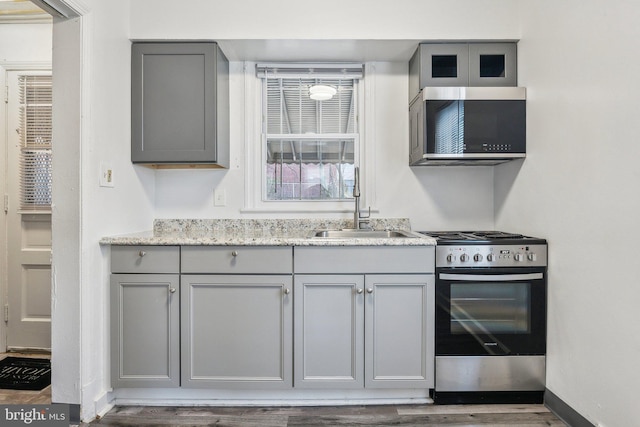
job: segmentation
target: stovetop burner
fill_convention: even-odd
[[[516,244],[525,243],[529,244],[540,243],[545,243],[544,239],[535,238],[516,233],[511,233],[499,231],[421,231],[421,233],[437,239],[438,244],[450,244],[448,243],[459,244],[465,243],[472,244]]]

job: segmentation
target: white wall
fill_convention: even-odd
[[[139,0],[131,3],[131,38],[138,40],[174,39],[216,40],[253,39],[276,39],[297,40],[295,44],[280,40],[274,40],[264,45],[277,44],[289,50],[287,58],[309,57],[313,51],[326,58],[326,46],[317,39],[386,40],[413,40],[414,50],[418,40],[439,39],[514,39],[518,38],[517,7],[499,0],[485,2],[480,6],[471,0],[454,4],[435,1],[406,1],[402,6],[386,1],[351,1],[346,9],[344,2],[334,1],[317,8],[314,3],[297,1],[279,2],[278,9],[259,1],[223,2],[188,1],[178,10],[162,7],[162,3]],[[414,229],[471,228],[491,228],[493,224],[493,172],[491,168],[436,169],[408,168],[407,62],[413,50],[408,50],[402,62],[375,62],[374,106],[373,117],[364,117],[373,123],[374,134],[365,136],[364,144],[374,145],[376,164],[367,166],[366,172],[375,176],[377,217],[410,217]],[[245,76],[241,61],[233,61],[234,56],[248,60],[246,52],[234,49],[237,43],[227,42],[231,64],[231,168],[227,171],[212,170],[186,171],[167,170],[156,172],[156,216],[164,218],[176,217],[185,218],[269,216],[265,213],[251,215],[243,211],[245,196],[245,129],[244,104]],[[215,188],[224,189],[227,195],[227,207],[213,207],[213,192]],[[326,19],[330,28],[309,21],[311,15],[318,23]],[[293,217],[301,214],[290,213],[277,215]],[[355,49],[352,55],[359,56],[363,54]]]
[[[640,276],[636,268],[640,235],[637,218],[640,210],[640,156],[638,106],[640,90],[640,63],[638,52],[640,5],[635,1],[603,2],[596,0],[571,0],[562,2],[545,0],[536,2],[522,2],[522,37],[519,46],[520,83],[528,88],[528,157],[520,169],[515,164],[496,167],[496,227],[548,237],[549,243],[549,324],[547,387],[590,421],[613,427],[637,425],[638,417],[635,402],[640,382],[640,339],[637,331]]]
[[[0,24],[0,63],[7,62],[51,62],[52,25],[49,23],[25,24]]]

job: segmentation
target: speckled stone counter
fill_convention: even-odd
[[[277,220],[267,219],[159,219],[154,221],[153,231],[116,236],[109,236],[101,239],[100,244],[117,245],[222,245],[307,246],[348,246],[369,245],[431,246],[436,244],[435,239],[424,236],[413,238],[312,238],[308,235],[314,230],[351,228],[353,220],[281,219]],[[375,218],[370,220],[370,226],[375,230],[401,230],[410,231],[410,221],[405,218],[393,219]]]

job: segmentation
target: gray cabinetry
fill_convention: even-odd
[[[295,329],[294,369],[295,387],[303,388],[433,388],[434,371],[434,288],[432,247],[344,247],[338,248],[308,247],[295,247],[295,305],[294,309]]]
[[[112,271],[110,287],[111,311],[111,377],[112,387],[178,387],[180,382],[179,287],[179,277],[178,273],[179,247],[113,246],[112,251]],[[154,270],[175,274],[147,274]]]
[[[292,388],[292,352],[293,341],[292,323],[293,317],[292,248],[285,247],[183,247],[182,262],[181,326],[182,338],[182,387],[198,388],[253,389],[278,388]]]
[[[365,387],[370,388],[434,388],[434,309],[435,287],[433,275],[365,275]]]
[[[489,42],[485,43],[420,43],[409,63],[409,101],[418,94],[422,88],[432,86],[517,86],[517,45],[513,42]]]
[[[295,365],[294,369],[295,387],[302,388],[356,389],[364,387],[364,277],[360,275],[295,275],[295,300]]]
[[[132,143],[131,154],[132,162],[161,166],[181,164],[197,164],[224,167],[229,166],[229,103],[228,62],[216,43],[177,43],[141,42],[132,44]]]

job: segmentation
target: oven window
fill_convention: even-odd
[[[450,325],[452,334],[515,334],[530,333],[531,327],[530,309],[531,301],[530,283],[519,282],[515,283],[498,283],[485,282],[481,283],[451,283]]]

